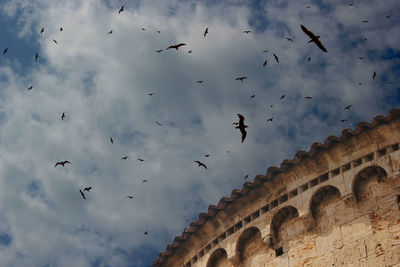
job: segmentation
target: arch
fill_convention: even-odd
[[[236,245],[236,253],[238,256],[240,264],[244,262],[245,255],[249,252],[255,252],[252,250],[256,250],[258,246],[263,244],[260,230],[256,227],[251,227],[243,231],[243,232],[238,239]]]
[[[220,248],[213,252],[209,259],[208,259],[206,267],[228,267],[230,266],[228,261],[226,249]]]
[[[285,206],[276,212],[273,217],[271,221],[270,229],[271,235],[272,241],[271,239],[272,244],[274,244],[280,241],[281,237],[279,235],[280,226],[286,221],[295,218],[299,216],[298,210],[295,207],[291,206]]]
[[[331,203],[337,199],[341,197],[341,195],[340,190],[336,187],[331,185],[327,185],[320,188],[316,191],[315,191],[310,200],[309,205],[309,209],[315,221],[317,219],[319,211],[320,213],[321,205],[325,205],[325,206]]]
[[[358,172],[353,180],[352,187],[352,191],[354,195],[357,202],[360,202],[366,200],[372,195],[371,186],[381,183],[385,181],[387,177],[387,172],[381,167],[377,165],[373,165],[365,168]]]

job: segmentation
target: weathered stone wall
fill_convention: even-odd
[[[172,252],[160,266],[192,266],[197,267],[244,266],[248,267],[273,266],[400,266],[400,148],[400,119],[393,119],[388,122],[341,141],[329,149],[316,153],[310,158],[303,160],[239,197],[231,204],[209,218],[177,248],[170,249]]]

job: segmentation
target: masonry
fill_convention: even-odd
[[[330,136],[326,139],[324,144],[314,143],[309,152],[299,151],[292,160],[284,160],[279,168],[275,167],[268,168],[266,175],[257,175],[252,182],[245,183],[241,190],[233,190],[230,197],[223,197],[217,205],[210,205],[207,212],[200,213],[197,221],[191,223],[153,262],[154,267],[182,267],[283,266],[400,266],[400,108],[389,111],[388,116],[377,116],[371,123],[363,122],[358,124],[354,130],[344,129],[340,137]]]

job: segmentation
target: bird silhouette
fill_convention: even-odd
[[[205,168],[206,170],[207,168],[207,166],[203,163],[199,161],[193,161],[198,164],[199,168],[201,166]]]
[[[255,98],[255,95],[254,94],[249,97],[251,98]]]
[[[266,53],[270,50],[264,50],[263,53]]]
[[[30,86],[30,88],[29,86],[27,90],[32,90],[34,86]]]
[[[54,168],[58,166],[58,165],[62,165],[64,168],[64,165],[68,163],[69,164],[73,164],[71,162],[67,161],[59,161],[61,162],[57,162],[54,167]]]
[[[111,138],[110,136],[110,141],[113,145],[114,141],[112,137]]]
[[[191,54],[192,52],[192,50],[190,50],[189,49],[188,54]]]
[[[204,36],[205,38],[208,33],[208,27],[207,27],[204,33]]]
[[[364,58],[362,57],[358,57],[358,59],[362,60]]]
[[[124,6],[120,6],[122,7],[120,8],[118,13],[120,14],[120,13],[124,11],[124,9],[125,5],[122,5]]]
[[[85,190],[84,191],[90,192],[89,191],[93,188],[91,187],[87,187],[83,189]]]
[[[175,48],[177,51],[179,47],[186,45],[187,44],[181,43],[179,44],[169,46],[166,50],[174,48]]]
[[[306,96],[305,99],[312,99],[312,97],[310,96]]]
[[[162,32],[159,30],[156,31],[160,34]]]
[[[269,61],[265,60],[263,64],[264,69],[267,65],[267,62]]]
[[[273,118],[274,119],[272,116],[271,118],[267,119],[267,123],[268,121],[273,122]]]
[[[273,55],[277,63],[279,63],[279,60],[278,55],[277,57],[274,53]]]
[[[133,196],[127,196],[127,198],[132,199],[133,199]]]
[[[145,230],[144,235],[148,235],[148,231],[146,231]]]
[[[311,57],[308,57],[308,62],[312,61],[311,60]]]
[[[385,17],[388,18],[389,18],[393,15],[389,15],[387,16]]]
[[[247,79],[247,77],[246,76],[240,77],[239,77],[234,80],[240,80],[241,82],[245,79]]]
[[[36,52],[35,57],[35,61],[39,60],[38,59],[38,54]]]
[[[141,162],[144,162],[145,160],[140,158],[136,159]]]
[[[3,51],[3,55],[4,55],[8,52],[8,48],[5,48]]]
[[[156,121],[155,122],[158,126],[162,126],[162,124],[160,122]]]
[[[347,122],[347,120],[346,119],[342,119],[341,122]]]
[[[54,38],[53,41],[55,44],[59,44],[58,43]]]
[[[244,176],[244,179],[246,179],[250,176],[248,174]]]
[[[206,154],[203,156],[208,157],[210,156],[210,154]]]
[[[363,20],[362,23],[368,23],[370,21],[366,20]]]
[[[350,109],[352,106],[353,105],[349,105],[345,107],[344,110],[350,110]]]
[[[146,183],[148,181],[145,179],[141,181],[143,182],[141,183]]]
[[[376,71],[374,71],[372,79],[374,80],[376,77],[377,76]]]
[[[110,30],[107,34],[107,35],[111,35],[113,32],[113,30]]]
[[[65,117],[66,117],[64,112],[63,111],[61,118],[63,121]]]
[[[62,31],[63,31],[63,28],[61,26],[59,30]]]
[[[197,83],[201,84],[201,83],[205,82],[202,80],[198,80]]]
[[[80,193],[84,200],[86,200],[85,194],[79,189]]]
[[[42,28],[40,32],[41,35],[44,31],[44,28]]]
[[[164,50],[158,50],[155,52],[160,53]]]
[[[145,31],[145,28],[141,28],[142,31]]]
[[[155,94],[153,93],[148,93],[149,96],[153,96]]]
[[[282,95],[280,98],[281,100],[285,98],[286,95]]]
[[[128,158],[128,156],[123,156],[125,157],[121,157],[121,160],[127,160]]]
[[[293,39],[289,38],[290,37],[286,37],[287,40],[293,42]]]
[[[242,135],[241,144],[245,140],[247,133],[245,129],[246,128],[248,128],[248,126],[244,124],[244,121],[245,117],[243,115],[239,114],[236,115],[239,117],[239,125],[235,127],[235,129],[239,129]]]
[[[306,28],[304,25],[301,25],[301,28],[305,34],[307,34],[311,39],[307,42],[309,43],[314,42],[322,51],[327,52],[328,52],[324,46],[322,44],[320,40],[319,41],[320,36],[317,36]]]
[[[252,30],[246,30],[242,32],[245,33],[247,34],[252,32],[250,31]]]

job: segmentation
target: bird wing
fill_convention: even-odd
[[[177,45],[176,44],[176,48],[180,48],[178,47],[186,45],[187,44],[181,43]]]
[[[72,164],[72,163],[68,161],[65,161],[62,163],[66,164],[67,163]]]
[[[169,46],[166,50],[173,48],[177,48],[176,47],[175,45],[170,45],[172,46]]]
[[[61,165],[61,163],[59,162],[57,162],[54,167],[59,166],[57,165]]]
[[[301,28],[303,31],[305,33],[312,39],[316,37],[316,36],[303,25],[301,25]]]
[[[315,42],[316,44],[322,51],[327,52],[328,52],[325,47],[324,47],[319,39],[318,38]]]
[[[206,170],[207,168],[207,166],[205,164],[201,163],[201,167],[202,165]]]
[[[240,131],[242,134],[242,144],[245,139],[247,134],[247,133],[244,127],[242,127],[241,126]]]
[[[83,198],[86,200],[84,193],[80,190],[79,190]]]
[[[239,118],[239,125],[243,125],[244,123],[244,119],[245,119],[243,115],[239,114],[237,114]]]

